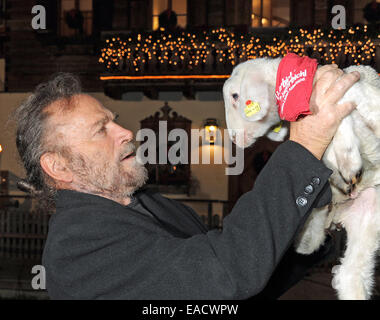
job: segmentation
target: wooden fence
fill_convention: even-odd
[[[40,259],[41,258],[48,231],[48,223],[51,214],[47,212],[23,210],[15,208],[2,208],[0,211],[0,258]],[[227,201],[215,200],[193,199],[176,199],[184,203],[201,203],[206,205],[207,214],[200,214],[203,221],[210,229],[217,228],[222,229],[223,218],[226,214],[227,206]],[[222,204],[222,211],[218,215],[214,211],[213,204]]]
[[[45,243],[48,230],[49,213],[39,212],[22,211],[13,209],[7,209],[3,210],[0,210],[0,258],[41,259],[43,248]]]

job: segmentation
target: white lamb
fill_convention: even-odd
[[[347,230],[347,246],[340,265],[333,268],[334,279],[332,283],[340,299],[369,299],[373,288],[376,256],[380,238],[380,93],[380,79],[375,70],[367,66],[350,66],[344,72],[359,71],[362,78],[345,95],[339,102],[354,101],[358,107],[348,116],[344,118],[322,159],[333,172],[330,181],[333,197],[329,206],[313,210],[296,243],[296,251],[303,254],[309,254],[318,249],[324,242],[327,229],[334,229],[338,224]],[[266,136],[271,140],[282,141],[286,138],[288,131],[288,124],[283,125],[280,130],[273,130],[280,120],[277,110],[275,94],[276,75],[281,58],[273,59],[263,58],[244,62],[235,67],[229,79],[225,82],[223,90],[227,125],[231,138],[242,148],[252,145],[260,136]],[[252,118],[247,119],[241,111],[248,99],[259,103],[260,109]],[[244,135],[240,133],[244,128]]]

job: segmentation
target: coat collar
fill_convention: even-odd
[[[193,211],[179,202],[174,200],[163,197],[162,195],[156,192],[144,190],[136,194],[141,204],[155,216],[161,223],[183,231],[188,235],[191,235],[208,232],[208,228],[201,222],[199,216]]]
[[[140,203],[155,217],[159,224],[171,233],[176,236],[184,238],[197,234],[204,233],[208,231],[206,227],[191,209],[174,200],[166,198],[159,194],[146,189],[141,189],[133,195],[139,199]],[[105,206],[118,207],[122,210],[134,210],[126,206],[124,206],[114,201],[97,195],[74,191],[75,190],[58,190],[56,197],[56,208],[64,210],[68,208],[79,207],[84,205]]]

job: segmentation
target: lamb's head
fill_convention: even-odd
[[[240,147],[244,148],[251,145],[260,137],[265,135],[272,140],[277,141],[284,141],[288,131],[287,126],[282,126],[277,132],[273,131],[280,121],[277,111],[275,95],[275,89],[277,69],[280,62],[280,58],[275,59],[261,58],[259,59],[249,60],[235,67],[230,77],[225,83],[223,89],[227,127],[229,131],[230,138]]]

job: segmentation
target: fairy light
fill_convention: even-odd
[[[163,76],[102,76],[101,75],[100,80],[155,80],[160,79],[158,80],[167,79],[177,80],[182,79],[225,79],[229,78],[230,75],[189,75],[179,76],[169,75],[165,75]]]
[[[215,58],[217,62],[226,66],[233,66],[243,61],[260,57],[276,57],[290,52],[294,52],[300,55],[306,55],[311,50],[319,54],[321,63],[328,63],[335,62],[340,54],[344,54],[351,59],[351,63],[362,64],[370,64],[375,56],[376,48],[374,40],[380,38],[380,34],[370,36],[366,25],[362,27],[352,27],[347,30],[331,30],[327,32],[320,29],[308,30],[301,28],[297,30],[288,30],[287,36],[274,37],[270,40],[256,37],[251,34],[238,35],[224,28],[218,28],[195,34],[188,31],[176,35],[163,31],[155,35],[139,33],[128,37],[128,41],[115,37],[105,40],[105,47],[101,49],[99,60],[110,71],[121,72],[125,70],[126,74],[137,75],[150,67],[149,63],[153,60],[162,65],[167,64],[174,70],[179,67],[181,71],[186,70],[193,72],[195,67],[206,65]]]

